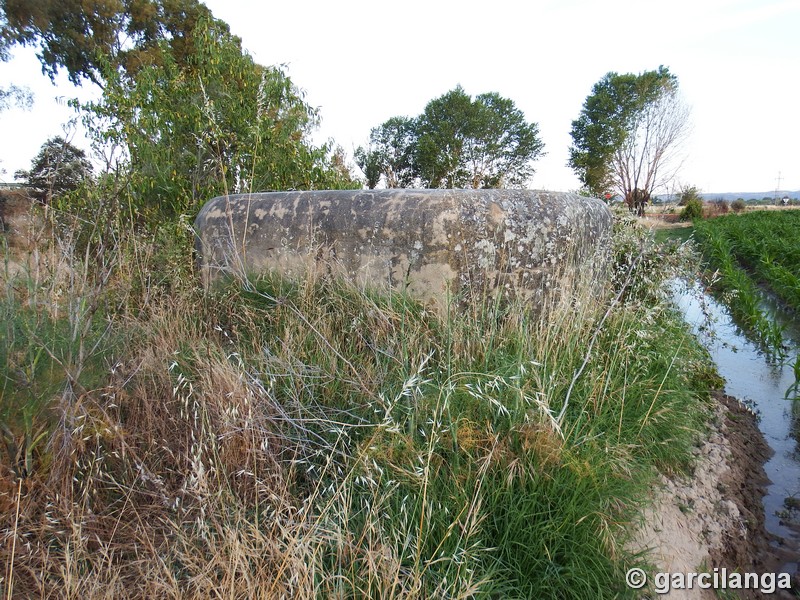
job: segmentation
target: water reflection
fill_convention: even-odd
[[[786,510],[785,498],[800,498],[800,456],[797,443],[798,401],[786,400],[785,393],[796,382],[792,362],[800,349],[800,336],[795,319],[774,305],[769,308],[774,318],[786,325],[785,333],[789,356],[793,359],[785,364],[771,360],[752,343],[732,321],[726,308],[706,293],[698,283],[676,282],[673,286],[673,296],[684,317],[713,358],[720,374],[726,381],[725,392],[739,399],[752,408],[760,415],[759,427],[775,454],[764,467],[771,482],[764,500],[767,531],[782,537],[800,541],[798,534],[781,523],[778,514]]]

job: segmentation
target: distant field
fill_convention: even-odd
[[[784,302],[794,310],[800,310],[800,211],[760,211],[739,215],[732,215],[712,220],[697,223],[695,227],[696,236],[705,246],[719,239],[728,246],[735,261],[744,268],[761,283],[765,284]]]
[[[782,329],[763,307],[764,289],[771,291],[789,310],[800,311],[800,211],[760,211],[739,215],[735,214],[713,219],[694,222],[694,235],[713,274],[712,283],[716,290],[726,295],[725,301],[738,324],[749,332],[766,352],[781,357],[784,351]]]

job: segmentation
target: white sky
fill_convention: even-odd
[[[604,0],[462,1],[414,0],[388,3],[375,0],[300,0],[264,3],[250,0],[206,0],[215,16],[227,22],[259,64],[285,64],[294,82],[307,92],[307,102],[320,108],[322,124],[317,141],[332,138],[351,155],[353,147],[367,143],[370,128],[396,115],[416,116],[430,100],[461,84],[469,95],[493,91],[513,100],[530,121],[538,122],[547,155],[538,160],[531,188],[575,190],[580,184],[567,166],[570,128],[593,84],[609,71],[637,73],[664,65],[677,75],[685,100],[691,106],[693,129],[685,149],[687,157],[677,183],[696,185],[706,192],[764,192],[776,189],[780,173],[780,189],[800,190],[800,0]],[[93,93],[91,83],[76,91],[62,76],[56,88],[43,75],[32,50],[17,50],[9,63],[0,63],[0,84],[29,85],[37,95],[33,111],[10,109],[0,114],[0,169],[7,170],[0,180],[12,181],[15,169],[26,168],[46,138],[62,133],[62,124],[74,114],[55,100]]]

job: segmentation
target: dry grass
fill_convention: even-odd
[[[0,561],[5,565],[0,588],[4,597],[81,598],[447,598],[538,593],[608,594],[625,553],[619,550],[637,493],[644,493],[652,463],[678,451],[674,431],[690,439],[694,408],[665,404],[649,414],[667,374],[651,375],[649,363],[661,361],[641,351],[641,319],[654,319],[658,308],[619,318],[597,291],[573,282],[582,295],[559,294],[536,320],[522,306],[466,305],[447,319],[401,296],[375,293],[332,280],[306,280],[297,285],[242,279],[206,294],[192,277],[157,277],[159,267],[178,273],[192,268],[163,258],[152,239],[108,233],[81,238],[66,231],[40,249],[58,268],[7,272],[3,308],[9,321],[1,341],[14,363],[4,371],[3,393],[6,455],[0,463]],[[559,547],[567,576],[547,566],[549,549]],[[593,576],[574,579],[574,565],[587,563]]]
[[[406,588],[399,561],[379,538],[377,522],[371,539],[351,540],[342,509],[351,505],[348,477],[336,489],[322,490],[323,479],[306,472],[321,454],[329,457],[327,468],[345,469],[342,445],[318,434],[324,427],[346,429],[326,414],[301,405],[308,387],[337,378],[347,387],[369,391],[381,375],[356,369],[331,342],[341,325],[335,317],[310,323],[311,281],[294,301],[278,308],[300,318],[280,332],[279,353],[269,352],[258,334],[262,311],[211,304],[191,284],[170,295],[147,295],[147,318],[133,318],[125,311],[104,316],[108,323],[91,349],[89,331],[108,292],[130,291],[139,270],[104,258],[132,251],[117,245],[100,246],[81,256],[70,237],[44,247],[54,269],[5,269],[7,299],[36,313],[44,306],[52,320],[66,319],[74,346],[64,355],[56,345],[64,340],[37,339],[61,374],[63,385],[41,417],[48,435],[32,452],[36,458],[29,473],[14,472],[4,460],[0,469],[0,502],[2,506],[0,556],[6,568],[2,581],[3,597],[123,598],[160,597],[310,598],[334,594],[338,584],[319,577],[321,555],[336,546],[340,561],[359,566],[375,589]],[[394,336],[399,315],[368,303],[354,340],[361,349],[377,337]],[[101,359],[103,386],[86,388],[81,375],[100,347],[109,352]],[[322,346],[326,359],[311,367],[296,352],[311,343]]]

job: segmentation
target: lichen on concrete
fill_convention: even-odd
[[[279,192],[225,196],[209,200],[196,219],[198,259],[204,279],[209,282],[222,273],[255,273],[271,270],[296,279],[312,272],[333,273],[350,279],[360,285],[387,286],[443,306],[449,296],[467,297],[473,294],[499,294],[542,303],[551,290],[562,288],[567,280],[605,282],[612,217],[602,201],[573,194],[524,190],[439,190],[399,189],[383,190]]]

